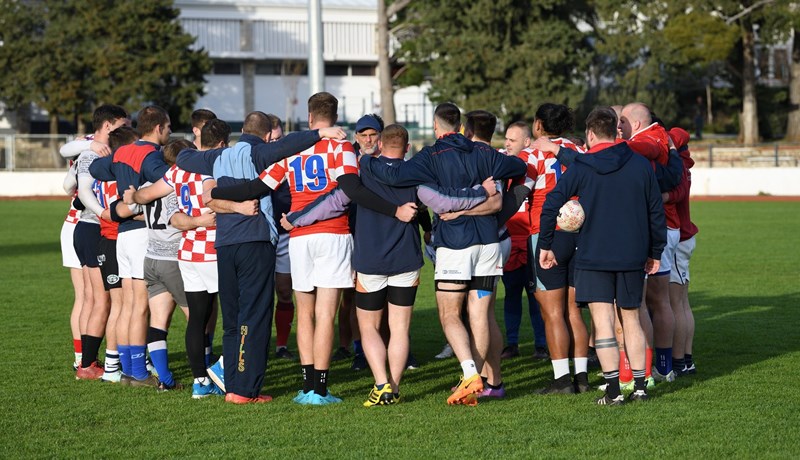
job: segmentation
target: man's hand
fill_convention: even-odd
[[[657,273],[660,267],[660,260],[656,260],[651,258],[648,258],[645,267],[645,272],[649,275],[653,275]]]
[[[676,149],[676,147],[670,135],[667,136],[668,140],[668,146],[670,150],[675,149]]]
[[[553,142],[549,140],[546,136],[541,136],[532,143],[531,146],[532,148],[537,149],[543,152],[549,152],[553,154],[557,154],[558,152],[559,146]]]
[[[247,216],[254,216],[258,214],[259,210],[259,200],[254,199],[242,202],[233,202],[234,212]]]
[[[486,191],[488,198],[498,193],[493,177],[490,176],[484,180],[481,185]]]
[[[286,215],[284,212],[280,221],[281,226],[287,231],[291,231],[294,227],[288,220]]]
[[[216,224],[216,213],[212,212],[208,213],[205,213],[198,217],[197,217],[195,222],[197,223],[198,227],[214,227]]]
[[[465,214],[465,211],[457,211],[453,212],[448,212],[440,214],[439,217],[442,221],[449,221],[454,220],[460,217]]]
[[[204,191],[202,195],[203,203],[207,206],[213,199],[211,195],[211,191],[212,191],[214,187],[210,187],[208,188],[204,188]]]
[[[325,128],[319,128],[319,134],[320,138],[328,138],[341,140],[346,138],[346,133],[342,128],[338,127],[329,127]]]
[[[554,254],[552,250],[541,250],[539,260],[540,266],[544,269],[549,269],[553,267],[558,265]]]
[[[105,144],[95,140],[93,140],[90,145],[90,149],[96,153],[101,157],[104,157],[109,155],[112,153],[110,147]]]
[[[668,203],[669,201],[669,192],[664,192],[661,194],[663,203]]]
[[[112,222],[112,220],[109,209],[104,209],[100,216],[100,218],[108,222]]]
[[[409,202],[401,206],[398,206],[396,212],[395,217],[400,220],[407,223],[414,219],[417,213],[417,204],[413,202]]]
[[[135,204],[134,197],[136,190],[134,186],[130,185],[128,189],[124,191],[123,196],[123,202],[126,204]]]

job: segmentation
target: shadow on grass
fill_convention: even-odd
[[[0,245],[0,254],[5,257],[24,256],[30,256],[49,253],[60,253],[61,251],[60,241],[56,240],[46,242],[36,243],[10,244]]]

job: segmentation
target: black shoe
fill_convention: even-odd
[[[164,392],[176,390],[183,390],[184,386],[180,383],[176,381],[174,381],[172,385],[168,385],[164,383],[159,381],[159,383],[157,387],[156,388],[158,392]]]
[[[582,373],[575,374],[573,382],[575,391],[577,394],[588,392],[591,388],[588,382],[588,376],[586,372],[580,372]]]
[[[355,371],[360,371],[366,369],[368,365],[365,355],[362,353],[354,355],[352,366],[351,364],[351,369]]]
[[[517,344],[510,344],[503,349],[501,355],[501,359],[507,359],[517,357],[519,356],[519,349]]]
[[[532,357],[534,360],[545,360],[549,359],[549,354],[546,347],[540,346],[536,346],[533,354]]]
[[[540,395],[561,394],[575,394],[575,387],[574,387],[569,374],[567,374],[557,379],[554,379],[547,387],[536,390],[535,393]]]
[[[618,406],[624,404],[625,400],[622,394],[613,399],[608,396],[608,394],[604,394],[603,397],[596,400],[596,404],[601,405],[614,406]]]
[[[294,355],[286,348],[288,347],[279,347],[275,354],[276,359],[277,358],[290,360],[294,360]]]
[[[642,401],[646,401],[650,398],[649,397],[647,393],[646,390],[636,390],[628,396],[627,401],[629,402]]]
[[[336,351],[332,356],[331,360],[334,361],[338,361],[346,359],[348,359],[353,356],[352,355],[350,351],[345,347],[339,347]]]
[[[418,369],[419,365],[416,359],[413,354],[410,351],[407,359],[406,368],[407,369]]]

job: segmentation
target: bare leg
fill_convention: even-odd
[[[388,357],[390,373],[389,380],[394,393],[399,393],[399,386],[409,353],[410,344],[409,331],[413,310],[413,306],[398,306],[390,303],[388,306],[388,322],[391,331],[388,352]]]
[[[307,292],[295,291],[297,322],[297,331],[296,336],[301,365],[314,365],[314,350],[313,346],[315,331],[315,325],[314,314],[316,298],[316,291]]]
[[[70,270],[70,275],[74,291],[74,300],[70,318],[70,327],[73,340],[81,340],[80,320],[80,316],[84,300],[84,282],[82,269],[72,268]]]
[[[335,317],[339,299],[341,294],[341,289],[333,288],[317,288],[316,300],[314,309],[315,323],[313,342],[314,363],[315,369],[329,369],[330,365],[331,351],[333,343]]]
[[[461,362],[473,359],[472,353],[470,349],[470,337],[461,319],[461,312],[464,301],[466,297],[466,292],[453,292],[437,291],[436,296],[440,321],[447,340],[451,346],[457,358]],[[443,289],[448,289],[453,290],[463,288],[461,284],[439,282],[439,286]]]
[[[384,384],[389,382],[386,369],[387,350],[380,333],[381,318],[384,312],[383,310],[373,311],[357,308],[356,309],[357,316],[361,333],[362,346],[376,385]]]

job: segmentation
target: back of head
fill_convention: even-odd
[[[392,124],[385,127],[382,133],[381,141],[384,153],[391,151],[397,153],[397,150],[404,153],[409,140],[409,134],[405,127],[398,124]]]
[[[643,125],[641,126],[649,126],[653,122],[651,109],[646,105],[639,102],[635,102],[626,105],[623,109],[623,112],[628,119],[632,122],[637,121]]]
[[[166,125],[169,121],[169,116],[166,110],[158,106],[152,105],[146,107],[139,112],[137,119],[137,129],[141,134],[142,138],[154,132],[157,127]]]
[[[472,137],[483,142],[490,143],[494,133],[497,122],[497,118],[491,113],[485,110],[475,110],[466,114],[465,132],[471,133]]]
[[[120,126],[109,133],[109,147],[113,153],[115,151],[121,146],[130,144],[137,141],[139,138],[139,133],[133,128],[129,126]]]
[[[456,132],[460,127],[461,123],[461,113],[459,108],[453,103],[447,102],[438,105],[434,111],[434,118],[442,131]]]
[[[587,131],[591,131],[599,140],[608,141],[615,141],[617,134],[617,116],[615,111],[610,107],[596,107],[588,116],[586,120],[586,127]]]
[[[315,121],[327,121],[332,125],[338,120],[338,100],[331,94],[327,92],[320,92],[311,96],[308,101],[308,114],[313,117]]]
[[[164,161],[171,166],[175,164],[178,154],[183,150],[189,148],[195,148],[195,145],[191,142],[185,139],[180,139],[176,140],[173,140],[169,142],[162,148],[162,152],[164,157]]]
[[[217,118],[214,112],[206,109],[199,109],[194,111],[191,115],[191,124],[193,128],[201,129],[205,123],[209,121]]]
[[[227,146],[229,142],[229,138],[231,131],[231,127],[225,121],[218,119],[212,119],[204,124],[201,130],[201,145],[203,149],[209,149],[219,147],[220,145]]]
[[[117,105],[105,104],[96,108],[93,114],[93,127],[95,131],[99,131],[105,122],[109,122],[113,124],[116,120],[121,119],[129,118],[129,115],[123,107]]]
[[[539,106],[535,114],[536,121],[540,121],[544,132],[549,135],[556,136],[560,136],[574,128],[574,118],[572,110],[568,107],[561,104],[545,103]]]
[[[272,127],[269,116],[265,113],[260,111],[255,111],[248,114],[245,119],[242,130],[243,133],[253,135],[262,139],[266,138],[271,133]]]

